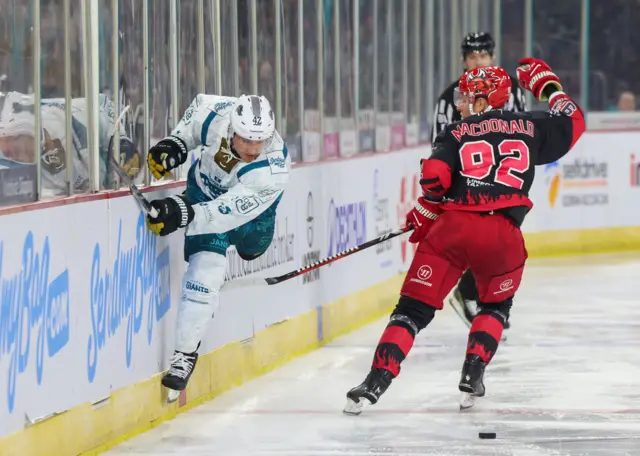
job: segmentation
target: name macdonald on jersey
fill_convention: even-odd
[[[474,136],[479,136],[491,133],[520,134],[525,134],[534,138],[534,126],[533,122],[521,119],[508,121],[500,119],[487,119],[477,123],[462,123],[451,130],[452,135],[460,142],[463,135]]]

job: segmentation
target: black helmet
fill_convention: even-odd
[[[486,51],[488,54],[493,55],[495,47],[495,43],[489,32],[474,32],[469,34],[462,40],[461,49],[463,58],[472,53]]]

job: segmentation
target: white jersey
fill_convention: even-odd
[[[244,162],[232,153],[229,143],[230,131],[230,114],[238,98],[200,94],[193,101],[171,135],[180,139],[190,151],[200,148],[201,158],[192,165],[190,174],[198,187],[211,201],[201,202],[193,206],[195,217],[185,230],[187,235],[228,232],[256,218],[280,199],[289,180],[291,161],[285,143],[277,132],[267,141],[261,154],[251,163]]]
[[[43,190],[65,190],[67,185],[66,176],[65,129],[65,100],[61,98],[41,100],[42,138],[42,182]],[[34,96],[15,92],[0,94],[0,138],[7,138],[34,135]],[[85,98],[72,99],[72,149],[71,153],[74,181],[73,186],[76,191],[86,191],[89,187],[89,156],[87,122],[87,104]],[[116,121],[113,101],[100,93],[99,98],[99,145],[99,162],[101,181],[100,186],[104,188],[106,181],[106,154]],[[21,161],[14,157],[11,150],[0,150],[0,157],[8,159],[4,161],[5,165],[12,160],[18,165]],[[124,127],[121,123],[120,128],[121,137],[127,136]],[[31,162],[35,161],[35,155]]]

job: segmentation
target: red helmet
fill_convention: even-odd
[[[496,66],[490,66],[488,67],[478,68],[468,71],[460,77],[458,88],[461,94],[469,97],[469,103],[473,105],[477,97],[482,97],[486,99],[491,108],[496,109],[503,107],[509,99],[512,88],[512,83],[508,74],[503,68]]]

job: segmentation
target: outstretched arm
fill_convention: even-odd
[[[532,118],[537,132],[541,137],[541,147],[537,165],[552,163],[567,154],[585,131],[585,120],[583,110],[563,91],[559,78],[543,60],[531,58],[525,58],[519,62],[521,66],[517,71],[520,84],[527,90],[531,91],[541,101],[549,100],[549,112],[532,112]]]

